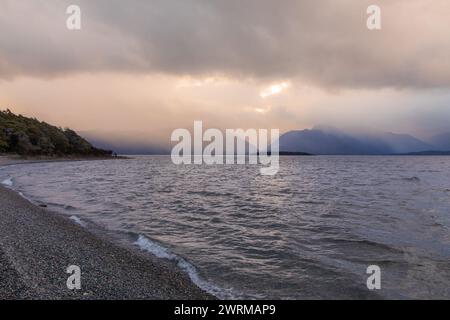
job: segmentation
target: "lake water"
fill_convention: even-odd
[[[143,156],[128,160],[45,163],[4,167],[0,169],[0,179],[27,197],[71,216],[74,222],[87,226],[94,224],[123,236],[138,250],[146,250],[163,258],[171,259],[187,272],[198,285],[222,298],[304,299],[339,298],[450,298],[450,157],[337,156],[281,157],[279,174],[272,176],[261,176],[257,165],[175,166],[167,156]],[[368,265],[378,265],[381,269],[381,289],[370,291],[366,285]]]

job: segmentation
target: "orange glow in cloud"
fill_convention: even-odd
[[[281,82],[283,83],[274,84],[269,87],[265,89],[260,92],[260,97],[264,99],[274,95],[276,95],[280,94],[291,86],[289,82]]]

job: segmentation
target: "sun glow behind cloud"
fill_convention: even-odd
[[[274,84],[265,89],[260,92],[260,97],[264,99],[268,98],[268,97],[280,94],[289,88],[291,84],[288,82],[280,82],[282,83]]]
[[[263,114],[268,112],[270,110],[261,108],[255,108],[254,110],[259,113]]]

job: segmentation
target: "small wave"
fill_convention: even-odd
[[[86,225],[79,217],[75,216],[70,216],[70,219],[79,225],[83,227],[86,227]]]
[[[417,176],[413,176],[411,177],[403,178],[403,180],[407,181],[411,181],[416,182],[420,181],[420,178],[416,177]]]
[[[12,178],[10,178],[3,180],[2,183],[4,186],[12,187],[13,186],[13,182]]]
[[[205,291],[215,296],[220,299],[237,299],[238,295],[231,289],[220,288],[217,286],[206,281],[199,276],[198,272],[194,266],[184,259],[172,253],[168,249],[153,241],[139,234],[138,240],[133,243],[138,246],[142,250],[149,252],[156,256],[160,258],[171,260],[176,262],[178,267],[187,273],[192,282]]]
[[[143,236],[139,235],[138,239],[134,244],[146,251],[148,251],[158,257],[171,260],[175,260],[176,256],[171,253],[165,248],[153,241],[151,241]]]

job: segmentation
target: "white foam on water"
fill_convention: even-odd
[[[194,266],[184,259],[172,253],[168,249],[153,241],[139,234],[138,240],[134,244],[138,246],[142,250],[149,252],[154,255],[160,258],[171,260],[176,262],[178,267],[187,273],[193,283],[203,290],[215,296],[220,299],[237,299],[240,297],[231,289],[227,289],[221,288],[205,280],[200,277],[197,270]]]
[[[3,180],[2,183],[4,186],[12,187],[13,186],[13,182],[12,178],[10,178]]]
[[[86,227],[86,225],[79,217],[75,216],[70,216],[70,219],[79,225],[83,227]]]
[[[139,235],[138,239],[134,244],[141,248],[141,249],[149,252],[160,258],[168,259],[171,260],[175,260],[176,256],[172,254],[165,248],[161,246],[155,242],[148,239],[143,236]]]

